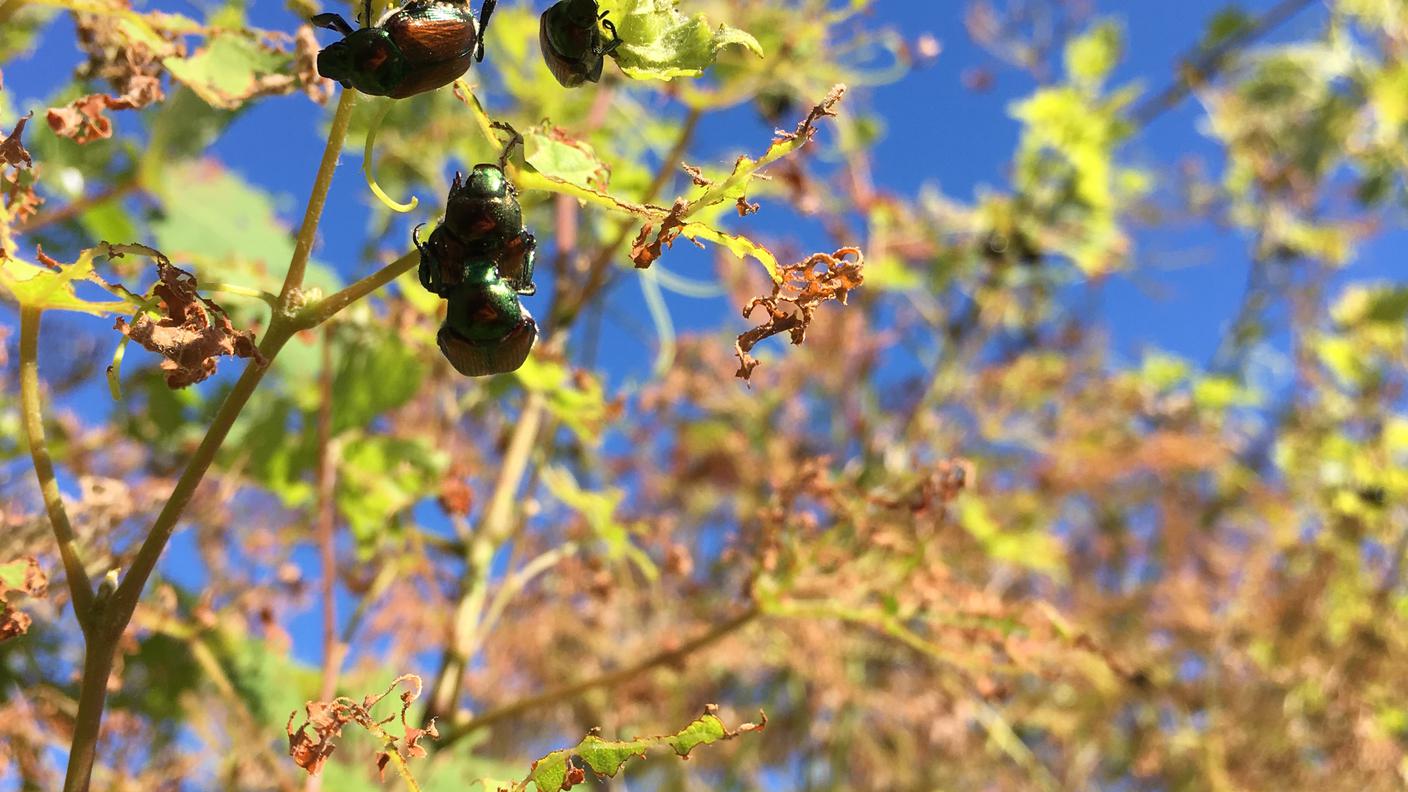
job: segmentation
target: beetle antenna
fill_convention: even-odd
[[[484,55],[485,34],[489,20],[496,6],[497,0],[484,0],[479,17],[478,28],[478,39],[476,53],[476,62],[482,62]]]

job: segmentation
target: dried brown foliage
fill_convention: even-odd
[[[735,349],[740,364],[735,376],[748,381],[759,362],[749,354],[758,342],[778,334],[788,333],[792,345],[801,345],[820,305],[824,302],[834,300],[844,305],[851,290],[859,287],[863,282],[864,258],[859,248],[841,248],[831,254],[817,253],[803,260],[783,267],[780,282],[774,283],[771,295],[753,298],[743,309],[743,316],[749,319],[755,310],[762,308],[766,313],[766,320],[760,325],[738,336]]]
[[[115,329],[143,347],[164,357],[162,367],[169,388],[183,388],[206,379],[216,372],[218,357],[229,356],[262,360],[252,331],[237,331],[223,308],[213,301],[198,294],[196,276],[171,265],[164,255],[149,249],[138,251],[156,258],[158,281],[153,287],[153,295],[159,302],[160,318],[154,319],[142,311],[131,323],[121,318],[116,320]]]

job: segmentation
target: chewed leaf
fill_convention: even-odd
[[[128,304],[120,301],[94,301],[77,296],[74,287],[75,281],[89,281],[111,289],[93,270],[93,259],[99,250],[90,249],[83,252],[75,263],[64,265],[54,262],[49,266],[41,266],[11,257],[0,257],[0,286],[23,308],[73,311],[99,316],[106,316],[128,310]]]
[[[734,738],[744,733],[762,730],[766,725],[766,715],[760,712],[760,723],[747,723],[734,730],[728,730],[717,716],[717,708],[710,704],[703,715],[676,734],[625,741],[609,741],[591,733],[574,747],[553,752],[536,761],[527,777],[512,788],[512,792],[527,792],[531,783],[540,792],[558,792],[585,783],[588,771],[597,776],[615,776],[627,762],[634,758],[643,758],[650,750],[667,747],[679,756],[687,757],[694,748]]]
[[[724,25],[713,28],[703,14],[687,16],[678,11],[675,0],[609,0],[600,4],[602,10],[609,12],[623,42],[614,55],[623,71],[633,79],[669,80],[678,77],[697,77],[712,63],[723,48],[735,45],[743,46],[760,57],[764,54],[761,45],[750,33]]]
[[[249,35],[238,33],[222,33],[210,39],[209,44],[190,57],[167,57],[162,62],[174,78],[188,86],[202,99],[213,107],[230,110],[236,109],[246,101],[258,96],[291,92],[295,87],[295,78],[292,73],[293,55],[263,46]]]
[[[15,609],[10,600],[18,595],[34,598],[43,597],[47,591],[48,579],[34,557],[27,557],[0,564],[0,642],[26,633],[33,619],[23,612]]]
[[[574,185],[586,188],[605,188],[609,174],[608,169],[588,143],[571,137],[564,130],[545,124],[531,128],[524,135],[525,160],[541,174]]]
[[[158,280],[153,287],[153,295],[159,302],[160,314],[156,319],[142,311],[130,323],[121,317],[114,327],[126,337],[165,358],[161,365],[168,387],[181,388],[203,381],[215,373],[218,358],[224,356],[240,357],[263,361],[252,332],[236,330],[223,308],[213,301],[199,295],[195,276],[172,265],[164,255],[149,247],[138,245],[108,246],[112,256],[131,253],[153,257],[157,262]]]

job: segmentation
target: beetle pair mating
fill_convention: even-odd
[[[419,278],[425,289],[447,300],[447,316],[436,337],[441,351],[457,371],[469,377],[511,372],[523,364],[537,336],[537,325],[518,297],[536,293],[532,280],[536,239],[523,225],[521,208],[514,188],[499,165],[483,164],[475,166],[465,180],[457,173],[449,194],[444,220],[423,244],[416,229],[412,237],[420,253]]]
[[[314,25],[341,33],[344,38],[321,50],[317,58],[318,74],[365,94],[402,98],[446,86],[464,74],[473,62],[484,60],[484,34],[498,0],[483,0],[477,22],[467,0],[414,0],[389,12],[372,25],[371,0],[365,0],[361,29],[355,29],[337,13],[320,13],[309,20]],[[540,20],[540,45],[549,70],[562,85],[569,87],[600,80],[605,58],[623,43],[605,12],[598,13],[597,0],[562,0],[545,11]],[[603,27],[612,34],[608,42],[601,32]]]

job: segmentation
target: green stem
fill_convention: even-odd
[[[129,620],[144,587],[183,513],[241,411],[270,367],[274,358],[292,335],[292,329],[287,323],[275,319],[260,345],[261,360],[251,360],[219,409],[200,444],[188,462],[186,467],[113,596],[110,608],[109,636],[114,639],[119,636]]]
[[[35,472],[59,549],[76,615],[83,632],[87,635],[93,598],[93,590],[78,550],[76,538],[64,506],[45,436],[38,372],[38,338],[42,310],[37,308],[23,308],[21,312],[20,349],[20,383],[23,420]]]
[[[116,643],[108,640],[95,629],[89,639],[85,655],[78,708],[75,719],[63,792],[88,792],[92,772],[95,761],[109,676],[114,662]]]
[[[321,324],[355,302],[389,283],[418,264],[419,260],[419,251],[411,251],[400,257],[378,271],[359,280],[298,312],[293,319],[294,325],[300,329],[310,329]]]
[[[497,481],[480,526],[469,546],[466,558],[465,592],[457,604],[452,624],[452,634],[428,706],[426,717],[452,717],[467,663],[477,649],[473,644],[479,632],[489,581],[489,567],[496,549],[512,535],[514,498],[530,460],[546,408],[546,399],[542,394],[534,392],[529,395],[504,455]]]
[[[296,241],[295,250],[280,295],[280,304],[287,309],[293,306],[295,294],[301,289],[307,264],[316,236],[317,227],[324,207],[338,159],[341,153],[350,122],[352,109],[355,104],[357,95],[355,91],[343,90],[332,120],[327,143]]]
[[[345,91],[334,114],[329,139],[315,180],[276,311],[259,346],[260,357],[250,361],[219,408],[202,441],[190,459],[126,573],[109,597],[93,606],[80,691],[80,699],[64,792],[87,792],[91,781],[108,680],[118,643],[135,610],[143,590],[180,519],[238,417],[268,371],[275,357],[300,326],[289,314],[298,301],[308,258],[350,119],[355,94]]]

